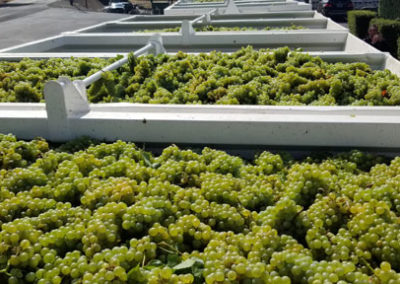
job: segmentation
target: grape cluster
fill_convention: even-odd
[[[400,104],[400,78],[386,70],[372,70],[370,66],[364,63],[329,63],[311,55],[283,48],[272,50],[255,50],[250,46],[230,54],[218,52],[202,53],[196,55],[179,52],[174,55],[162,54],[157,56],[151,55],[136,58],[131,53],[127,64],[115,70],[102,73],[102,78],[91,85],[87,90],[89,102],[117,102],[175,104],[221,104],[270,105],[324,105],[387,106]],[[42,102],[44,84],[49,80],[56,79],[60,76],[67,76],[73,79],[81,79],[97,71],[120,57],[112,59],[98,59],[79,58],[63,59],[57,58],[42,60],[23,59],[19,62],[0,62],[0,102]],[[200,30],[209,31],[224,30],[224,27],[203,26]],[[283,29],[298,29],[302,27],[292,26]]]
[[[196,55],[179,52],[174,55],[163,54],[156,56],[151,55],[136,58],[131,54],[128,64],[114,71],[104,73],[102,79],[92,84],[88,90],[89,100],[93,102],[119,102],[173,104],[234,104],[257,105],[355,105],[359,106],[400,105],[400,78],[386,70],[371,70],[370,66],[364,63],[329,63],[311,55],[295,51],[290,52],[289,48],[281,48],[274,50],[254,50],[251,46],[230,54],[213,51],[208,54],[201,53]]]
[[[293,25],[287,26],[278,27],[276,26],[268,26],[261,28],[254,27],[220,26],[207,25],[199,26],[195,26],[194,29],[196,32],[229,31],[255,31],[284,30],[300,30],[305,29],[304,27],[291,24]],[[181,27],[176,27],[172,28],[156,29],[151,29],[139,30],[138,32],[150,33],[163,32],[179,32],[181,29]]]
[[[88,75],[97,71],[112,63],[115,59],[89,58],[71,58],[67,59],[57,58],[53,58],[37,60],[25,58],[18,62],[0,61],[0,102],[40,102],[44,100],[43,92],[44,86],[47,81],[54,80],[61,76],[66,76],[72,79],[83,79]]]
[[[42,284],[77,283],[144,283],[271,284],[308,283],[312,284],[345,283],[365,284],[400,283],[400,157],[390,159],[356,151],[335,155],[315,155],[298,160],[286,154],[258,153],[252,161],[230,155],[223,151],[207,148],[197,150],[181,149],[174,145],[166,148],[157,156],[138,148],[135,144],[120,141],[108,144],[89,139],[80,139],[55,148],[43,140],[20,141],[11,135],[0,135],[1,166],[0,175],[0,283],[38,283]]]

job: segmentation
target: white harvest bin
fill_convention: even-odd
[[[279,28],[289,27],[294,25],[305,29],[338,30],[345,30],[344,26],[334,25],[330,19],[316,18],[297,18],[269,19],[258,18],[250,20],[212,20],[209,22],[194,23],[192,28],[195,28],[210,25],[214,27],[221,27],[256,28],[261,30],[266,27]],[[111,22],[84,29],[78,32],[82,34],[91,33],[133,33],[131,32],[139,33],[145,30],[161,30],[167,28],[176,28],[181,26],[183,22],[175,21],[170,22],[166,21],[164,22],[142,22],[138,23],[132,22]],[[244,33],[248,31],[240,31]]]
[[[217,50],[225,52],[232,52],[244,46],[252,45],[256,48],[275,48],[285,46],[293,49],[301,48],[305,51],[314,51],[325,52],[334,51],[353,52],[358,53],[362,52],[371,53],[378,52],[376,49],[351,35],[345,30],[330,30],[329,32],[321,30],[289,30],[285,31],[279,30],[265,31],[224,32],[172,33],[162,33],[162,38],[165,48],[170,52],[184,51],[185,52],[208,52],[213,50]],[[134,34],[118,33],[88,34],[66,33],[61,35],[1,50],[0,53],[70,53],[72,57],[76,53],[126,53],[137,49],[145,45],[152,35],[151,33],[138,33]]]
[[[38,136],[57,142],[62,142],[85,135],[103,140],[112,141],[119,139],[141,142],[164,143],[184,143],[289,146],[356,147],[391,148],[399,148],[400,136],[400,107],[360,107],[342,106],[324,107],[302,106],[252,106],[190,105],[162,105],[119,103],[87,104],[86,87],[91,83],[100,78],[102,70],[84,80],[72,82],[65,78],[47,83],[45,89],[46,103],[0,103],[0,133],[12,133],[23,139],[31,139]],[[387,59],[389,55],[381,53],[362,54],[328,53],[311,53],[316,56],[320,55],[324,60],[333,62],[368,61],[371,65],[398,64],[396,60]],[[164,51],[159,41],[152,41],[139,51],[144,52],[150,48],[154,48],[156,53]],[[117,68],[127,60],[126,57],[111,65]],[[110,64],[104,71],[112,69]]]
[[[189,4],[182,4],[179,1],[168,7],[164,11],[164,15],[172,15],[176,16],[183,15],[201,15],[210,12],[211,10],[218,9],[221,14],[255,13],[277,12],[280,11],[304,11],[311,10],[311,5],[305,3],[289,0],[284,2],[280,1],[274,2],[269,2],[271,1],[256,3],[258,2],[246,3],[237,3],[230,1],[223,3],[211,3]]]
[[[241,19],[248,20],[246,19],[269,18],[313,18],[322,15],[314,11],[308,10],[303,11],[285,11],[257,13],[258,14],[251,13],[229,14],[212,14],[211,17],[212,20],[234,20]],[[192,20],[198,16],[196,15],[140,15],[135,15],[119,20],[111,22],[145,22],[160,23],[169,22],[173,21],[180,22],[184,20]]]
[[[92,104],[86,112],[74,112],[61,103],[66,98],[58,95],[54,89],[51,95],[57,98],[58,104],[47,105],[54,110],[49,117],[44,104],[0,104],[0,133],[11,132],[22,139],[31,139],[38,136],[54,141],[62,142],[85,135],[104,140],[111,141],[118,139],[140,142],[168,143],[257,145],[296,146],[351,147],[399,148],[400,143],[400,108],[396,107],[307,107],[255,106],[210,106],[188,105],[147,105],[120,103],[116,104]]]
[[[400,107],[355,107],[345,106],[323,107],[301,106],[294,107],[274,106],[243,106],[197,105],[156,105],[123,103],[87,104],[86,87],[101,76],[97,73],[84,80],[71,82],[65,78],[50,82],[46,85],[45,92],[46,103],[29,104],[23,103],[0,103],[0,133],[13,133],[23,139],[31,139],[37,136],[41,136],[52,141],[66,141],[84,135],[110,141],[121,139],[139,142],[170,143],[299,146],[398,148],[400,141]],[[169,53],[173,53],[179,50],[195,53],[217,50],[228,52],[236,50],[242,46],[251,45],[257,48],[272,48],[286,46],[293,48],[300,47],[311,54],[329,62],[366,62],[376,69],[387,69],[400,76],[400,63],[388,54],[380,52],[342,29],[335,29],[335,23],[328,22],[326,31],[313,30],[246,32],[245,33],[227,32],[193,33],[187,19],[183,19],[182,33],[166,33],[161,35],[114,33],[84,34],[77,31],[6,49],[0,51],[0,60],[18,60],[24,57],[38,58],[79,56],[86,57],[111,57],[122,53],[125,57],[113,66],[126,62],[126,54],[144,46],[150,47],[148,43],[153,38],[152,46],[156,52],[163,52],[162,43]],[[325,20],[321,15],[311,12],[312,19]],[[136,17],[130,17],[121,22],[128,23]],[[235,20],[249,21],[249,18],[236,18]],[[269,17],[264,21],[271,21],[275,17]],[[236,14],[235,17],[244,17],[244,14]],[[173,19],[179,22],[179,16]],[[223,16],[218,21],[224,21]]]

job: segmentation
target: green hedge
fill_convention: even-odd
[[[353,11],[349,11],[348,14],[348,26],[351,33],[362,39],[366,37],[367,35],[368,30],[369,26],[371,20],[377,16],[377,13],[372,11],[359,10],[355,10]]]
[[[380,0],[379,3],[379,16],[383,18],[392,19],[400,19],[400,1],[398,0]]]
[[[399,58],[400,60],[400,36],[398,39],[397,45],[398,43],[398,53],[397,58]]]
[[[400,36],[400,21],[378,18],[376,18],[371,20],[370,24],[373,25],[373,24],[377,25],[379,30],[386,41],[389,47],[389,51],[393,56],[397,57],[398,49],[398,39]]]

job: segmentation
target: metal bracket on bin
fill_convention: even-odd
[[[203,25],[210,25],[212,22],[211,15],[219,13],[218,9],[214,9],[198,17],[191,21],[187,20],[183,20],[181,26],[181,31],[183,38],[184,43],[189,45],[191,41],[191,37],[195,35],[195,29],[193,28],[193,24],[195,24],[201,21]]]
[[[61,77],[56,81],[51,81],[47,82],[44,88],[44,93],[46,104],[46,108],[49,134],[50,140],[57,141],[64,141],[74,138],[70,130],[71,130],[70,123],[71,119],[77,118],[90,112],[90,106],[87,97],[86,88],[91,84],[102,78],[102,74],[105,72],[115,70],[128,62],[128,54],[121,59],[93,74],[83,80],[76,80],[72,82],[68,77]],[[145,46],[134,52],[134,56],[140,56],[147,53],[160,54],[165,52],[161,36],[158,34],[154,34]]]
[[[203,24],[211,24],[212,21],[211,16],[212,15],[217,15],[218,13],[218,9],[214,9],[206,13],[204,18],[203,19]]]
[[[148,42],[148,43],[152,45],[153,48],[152,53],[156,55],[165,53],[166,51],[163,45],[162,36],[159,34],[155,34],[151,36]]]
[[[183,41],[184,42],[182,43],[187,45],[191,43],[191,39],[194,35],[195,37],[195,31],[191,22],[187,20],[183,20],[181,26],[181,32]]]
[[[72,139],[71,135],[69,122],[71,117],[76,117],[88,113],[90,110],[86,95],[86,91],[84,95],[80,86],[76,85],[66,77],[61,77],[56,81],[47,82],[44,88],[44,94],[46,102],[46,109],[48,120],[48,130],[50,139],[54,141],[61,141],[65,139]]]

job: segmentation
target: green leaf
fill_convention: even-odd
[[[203,261],[201,259],[195,258],[190,258],[173,267],[173,269],[177,272],[179,272],[185,270],[191,270],[195,267],[203,267],[204,265]]]
[[[161,164],[157,162],[152,164],[152,168],[156,169],[161,166]]]
[[[157,259],[155,259],[151,260],[145,267],[144,265],[144,269],[149,270],[151,270],[157,267],[164,266],[164,264],[161,260]]]
[[[180,256],[177,254],[169,254],[167,257],[167,265],[170,267],[175,267],[180,261]]]
[[[205,282],[203,277],[203,273],[204,267],[194,266],[192,269],[192,273],[194,277],[194,284],[201,284]]]
[[[173,267],[173,270],[174,268],[176,274],[191,273],[194,277],[194,284],[202,284],[205,282],[203,277],[204,263],[201,259],[193,257],[184,261]]]
[[[134,278],[136,276],[141,274],[139,263],[138,265],[129,270],[128,274],[127,275],[128,278]]]
[[[149,153],[142,150],[140,152],[144,162],[146,166],[151,167],[152,167],[151,159],[151,155]]]

